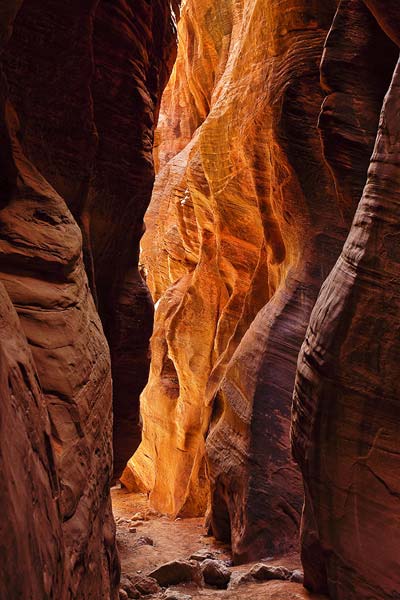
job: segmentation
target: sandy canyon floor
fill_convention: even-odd
[[[224,561],[232,572],[228,589],[221,590],[208,586],[200,587],[191,582],[173,586],[143,597],[170,600],[194,600],[206,598],[237,600],[251,599],[256,600],[325,600],[324,596],[310,595],[301,584],[283,581],[239,582],[240,578],[251,570],[255,563],[233,567],[229,564],[231,559],[229,548],[206,534],[204,520],[200,518],[175,520],[156,514],[150,509],[145,495],[128,493],[125,489],[112,489],[114,515],[117,523],[117,540],[122,566],[122,582],[130,578],[144,577],[165,563],[181,559],[187,559],[199,551],[207,551],[218,560]],[[262,562],[270,566],[282,566],[292,570],[301,569],[298,555],[291,555],[276,559],[267,556]]]

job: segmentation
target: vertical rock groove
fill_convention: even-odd
[[[152,153],[153,133],[161,95],[174,60],[175,38],[169,3],[162,0],[154,3],[129,1],[85,0],[60,4],[55,0],[34,0],[23,3],[15,24],[13,36],[5,56],[5,66],[11,97],[22,123],[24,152],[66,202],[83,233],[85,265],[111,352],[114,396],[114,473],[119,476],[140,439],[138,399],[148,377],[148,344],[152,327],[153,310],[151,298],[138,271],[139,241],[143,232],[143,216],[150,199],[154,176]]]

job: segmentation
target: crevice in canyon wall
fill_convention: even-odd
[[[399,152],[399,84],[398,48],[400,25],[400,12],[396,3],[342,1],[328,42],[324,59],[326,72],[336,72],[335,85],[339,92],[328,98],[332,108],[324,104],[321,125],[328,124],[323,135],[328,158],[342,190],[357,204],[359,191],[365,180],[357,167],[369,162],[368,178],[348,237],[340,257],[325,283],[314,309],[299,359],[293,406],[292,442],[295,456],[301,466],[305,485],[305,506],[302,530],[302,555],[306,586],[313,591],[326,592],[333,600],[386,599],[399,597],[400,585],[398,557],[399,498],[399,425],[397,401],[399,396],[399,375],[397,362],[399,318]],[[381,99],[387,88],[374,149],[370,162],[371,145]],[[335,135],[340,144],[340,152],[333,153]],[[355,115],[361,114],[364,122],[355,124]],[[373,68],[381,60],[385,62],[378,71]],[[340,60],[342,68],[330,70]],[[353,187],[349,185],[351,172],[354,176]],[[377,21],[391,41],[378,28]],[[391,84],[388,75],[394,69]],[[325,111],[332,114],[327,121]]]
[[[3,478],[0,494],[0,600],[122,600],[145,597],[161,600],[242,599],[387,600],[400,598],[399,550],[399,398],[400,264],[399,241],[400,171],[400,8],[394,0],[324,0],[0,0],[0,464]]]
[[[187,0],[183,6],[179,29],[178,59],[163,98],[155,145],[158,173],[146,222],[141,259],[156,307],[149,381],[141,397],[143,436],[141,445],[128,464],[122,480],[131,489],[149,492],[152,506],[165,513],[184,516],[207,514],[211,532],[219,539],[231,542],[234,561],[241,562],[296,549],[303,498],[301,475],[291,457],[289,434],[297,358],[319,290],[342,250],[365,183],[383,99],[388,88],[398,54],[393,6],[385,13],[380,2],[353,0],[320,4],[305,2],[194,2]],[[311,560],[307,560],[308,523],[312,521],[306,509],[303,528],[303,551],[311,584]],[[293,432],[295,453],[305,475],[304,458],[296,451],[296,423]],[[310,541],[314,559],[320,562],[319,547]],[[305,476],[306,495],[311,493]]]

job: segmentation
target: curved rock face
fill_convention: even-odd
[[[310,313],[321,285],[339,253],[348,225],[346,214],[341,215],[329,172],[324,162],[316,127],[322,99],[319,83],[319,63],[325,38],[336,3],[306,11],[306,3],[298,4],[294,10],[305,20],[300,33],[300,24],[294,27],[290,10],[277,3],[270,26],[276,53],[269,66],[269,81],[266,107],[272,107],[267,142],[271,158],[266,166],[271,187],[265,190],[264,209],[272,214],[275,229],[280,232],[282,246],[281,257],[274,255],[270,248],[267,256],[268,276],[273,276],[277,283],[267,303],[258,313],[232,357],[217,393],[207,444],[207,460],[211,483],[211,528],[218,538],[231,539],[234,558],[239,562],[281,553],[297,548],[299,524],[303,499],[300,475],[291,457],[289,436],[291,400],[298,354],[306,329]],[[271,223],[266,223],[265,240],[268,248]],[[283,43],[279,34],[283,30],[287,32]]]
[[[333,600],[350,600],[372,598],[379,600],[397,597],[400,589],[398,532],[400,515],[398,506],[399,484],[396,474],[399,467],[399,424],[397,402],[400,393],[397,361],[400,293],[398,240],[399,232],[399,107],[400,73],[398,64],[382,108],[378,133],[369,169],[367,182],[342,254],[324,285],[313,312],[299,359],[294,399],[292,437],[294,453],[302,469],[306,496],[302,532],[302,552],[306,587],[328,593]],[[390,46],[361,2],[342,2],[335,26],[343,40],[349,32],[346,22],[360,34],[354,39],[363,40],[364,48],[369,47],[370,60],[385,51],[385,78],[390,66],[394,67],[399,53],[385,50]],[[365,1],[394,43],[398,41],[400,13],[396,3]],[[371,131],[376,118],[373,114],[379,97],[375,95],[376,101],[371,106],[367,128]],[[346,117],[338,128],[341,139],[349,134]],[[344,43],[343,49],[336,48],[336,57],[349,55],[350,47]],[[362,60],[360,71],[365,67],[368,53],[365,49],[354,61]],[[354,89],[365,91],[366,80],[352,82]],[[338,180],[345,186],[343,174],[338,173]],[[352,162],[359,160],[359,155],[353,153]],[[367,158],[367,146],[362,159]],[[379,87],[382,92],[383,78]]]
[[[151,145],[158,100],[170,66],[167,58],[173,51],[173,31],[169,3],[113,3],[92,1],[65,3],[47,1],[19,2],[6,0],[0,6],[0,45],[6,49],[0,60],[0,259],[1,449],[0,460],[4,477],[0,499],[5,521],[1,519],[2,553],[0,599],[114,600],[118,595],[119,566],[109,491],[112,474],[112,396],[110,352],[93,296],[97,299],[113,353],[119,412],[121,435],[120,471],[135,444],[135,394],[146,375],[147,336],[151,327],[152,305],[137,269],[137,248],[142,216],[150,195],[152,174]],[[119,391],[118,361],[124,361],[127,369],[124,396]],[[128,419],[132,427],[128,447]]]
[[[50,427],[46,407],[31,354],[14,308],[2,284],[0,284],[0,378],[1,400],[0,431],[0,461],[2,477],[0,500],[2,511],[0,522],[0,579],[1,583],[0,598],[4,600],[12,598],[28,598],[34,600],[49,598],[65,599],[67,582],[64,571],[64,551],[56,498],[59,494],[58,481],[50,439]]]
[[[20,322],[31,349],[46,402],[50,433],[60,485],[59,518],[62,524],[62,542],[65,554],[67,598],[110,598],[115,596],[119,569],[114,540],[115,529],[110,506],[109,487],[112,465],[111,431],[112,421],[111,380],[109,352],[89,289],[82,259],[82,241],[80,231],[63,201],[24,156],[17,140],[18,122],[11,105],[7,102],[5,116],[12,147],[12,159],[16,177],[0,212],[0,278],[17,310]],[[40,439],[40,420],[31,424],[39,430],[34,432]],[[38,485],[32,472],[32,486]],[[14,447],[13,439],[7,443]]]
[[[321,67],[321,81],[326,96],[323,102],[319,123],[325,158],[332,172],[341,209],[349,220],[351,220],[362,193],[366,178],[367,171],[375,140],[379,117],[384,95],[388,88],[398,54],[397,48],[383,32],[372,15],[361,0],[342,0],[340,4],[325,44]]]
[[[111,352],[114,396],[114,470],[118,477],[139,442],[139,395],[148,379],[148,344],[152,328],[153,310],[151,298],[138,271],[139,240],[143,232],[143,216],[150,199],[154,176],[152,154],[153,132],[161,94],[171,70],[176,44],[171,12],[178,7],[163,0],[156,2],[121,0],[112,3],[105,0],[77,0],[61,4],[55,0],[32,0],[23,4],[15,23],[14,32],[5,57],[5,66],[12,100],[22,123],[22,146],[27,156],[65,201],[83,232],[85,266]]]
[[[255,0],[194,3],[188,0],[183,7],[179,28],[180,44],[176,66],[164,97],[156,143],[156,158],[160,168],[146,222],[142,257],[152,295],[157,304],[149,382],[142,396],[143,442],[129,464],[131,484],[151,491],[152,505],[168,513],[199,514],[205,511],[211,480],[211,524],[215,535],[226,540],[231,536],[236,561],[294,548],[302,502],[301,478],[290,458],[289,437],[290,410],[297,356],[319,288],[339,254],[349,223],[340,213],[331,175],[324,162],[316,126],[323,96],[319,83],[319,67],[324,41],[337,5],[334,1],[312,6],[307,2],[263,2]],[[207,436],[207,472],[205,466],[205,440]]]

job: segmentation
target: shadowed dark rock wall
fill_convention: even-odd
[[[22,144],[25,153],[65,201],[82,230],[85,264],[91,288],[111,351],[114,403],[114,471],[118,477],[140,440],[138,405],[139,395],[147,381],[149,357],[148,344],[152,329],[153,311],[151,298],[138,271],[139,241],[143,233],[143,216],[150,199],[154,177],[152,151],[153,135],[161,94],[171,70],[176,50],[175,31],[169,2],[82,0],[59,4],[56,0],[32,0],[23,4],[15,23],[13,36],[6,53],[4,62],[12,101],[21,120]]]
[[[295,456],[301,467],[305,486],[305,505],[302,529],[302,553],[306,586],[315,591],[327,592],[333,600],[387,599],[400,597],[399,556],[399,484],[398,477],[400,445],[398,409],[399,387],[398,347],[400,285],[398,242],[400,230],[399,160],[400,156],[399,85],[398,48],[391,42],[397,42],[400,29],[400,12],[396,2],[364,2],[343,0],[326,45],[323,69],[330,93],[324,105],[321,120],[326,155],[331,164],[339,190],[356,206],[366,178],[366,184],[348,237],[340,257],[324,285],[312,314],[305,341],[299,357],[293,408],[292,441]],[[382,109],[374,151],[370,158],[382,98],[389,87]],[[369,164],[368,178],[363,177],[362,166]]]
[[[0,88],[0,287],[1,466],[4,479],[0,498],[3,515],[1,522],[1,600],[16,598],[34,600],[115,600],[118,596],[119,567],[109,489],[112,478],[112,393],[111,366],[114,370],[117,438],[117,470],[121,471],[138,438],[138,393],[146,378],[147,343],[152,321],[152,304],[137,269],[138,245],[142,229],[142,219],[152,186],[152,136],[160,95],[173,59],[174,33],[169,1],[156,3],[60,2],[3,2],[0,8],[1,75]],[[112,352],[112,358],[98,311],[102,317]]]

